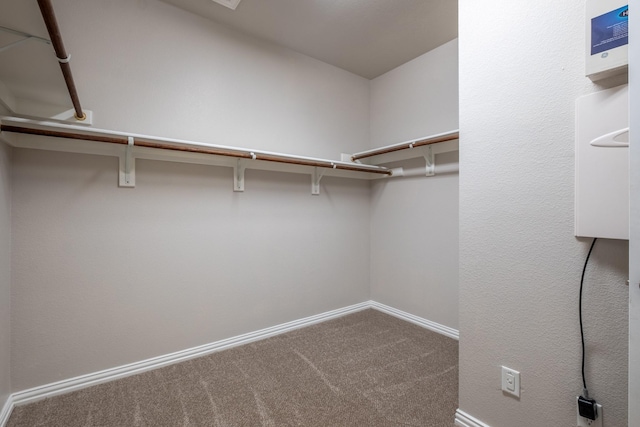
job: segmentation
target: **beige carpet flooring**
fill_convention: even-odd
[[[454,340],[374,310],[367,310],[267,339],[152,371],[15,408],[8,423],[8,427],[58,426],[62,427],[127,426],[275,426],[359,426],[366,427],[389,426],[452,426],[458,402],[458,343]]]

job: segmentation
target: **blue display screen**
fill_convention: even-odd
[[[591,19],[591,56],[620,46],[628,44],[628,5]]]

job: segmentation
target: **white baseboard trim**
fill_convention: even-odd
[[[13,400],[13,396],[9,395],[1,411],[0,412],[0,426],[5,426],[8,421],[14,406]]]
[[[4,427],[14,407],[31,403],[47,398],[75,391],[92,386],[152,370],[180,362],[199,357],[218,351],[242,345],[343,316],[370,308],[380,311],[442,334],[451,338],[458,339],[458,331],[450,328],[373,301],[367,301],[361,303],[282,324],[208,344],[129,364],[56,382],[14,393],[8,399],[0,415],[0,427]]]
[[[455,425],[463,427],[491,427],[487,424],[486,424],[472,416],[459,409],[457,409],[455,416]]]
[[[372,308],[401,319],[441,334],[454,339],[459,340],[459,331],[455,329],[434,322],[391,307],[374,301],[369,301]]]
[[[14,393],[12,397],[13,406],[18,406],[92,386],[148,371],[209,354],[218,351],[238,346],[280,334],[366,309],[371,307],[368,301],[358,304],[293,321],[245,334],[161,356],[93,373],[72,378]],[[0,426],[4,426],[1,422]]]

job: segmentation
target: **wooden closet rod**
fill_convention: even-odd
[[[75,112],[75,119],[81,121],[86,120],[86,116],[82,109],[74,81],[69,63],[70,59],[70,55],[68,55],[64,46],[57,20],[50,0],[38,0],[38,4],[50,37],[58,61],[71,99]]]
[[[351,158],[353,161],[374,156],[417,147],[459,139],[459,132],[457,131],[447,133],[414,141],[397,144],[353,154]]]
[[[391,170],[382,167],[341,162],[292,156],[282,155],[257,151],[250,151],[246,149],[235,149],[210,146],[183,145],[169,144],[161,142],[156,142],[144,137],[135,137],[134,145],[140,147],[205,154],[265,161],[297,165],[335,169],[386,175],[392,175]],[[128,137],[117,135],[96,135],[66,131],[36,129],[27,127],[1,124],[0,131],[42,136],[116,144],[128,145]]]

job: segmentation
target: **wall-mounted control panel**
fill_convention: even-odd
[[[628,72],[628,9],[627,0],[587,0],[586,7],[586,75],[593,81]]]

